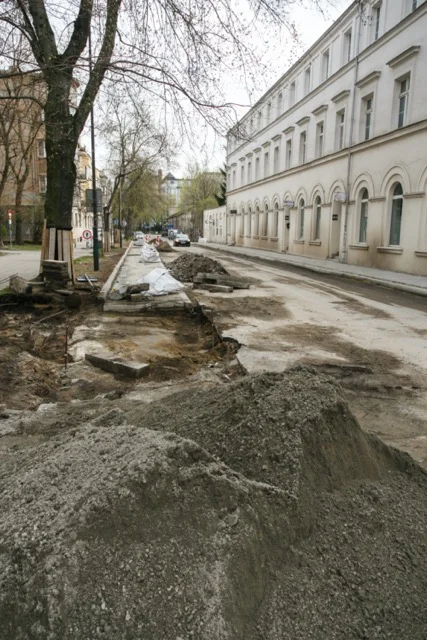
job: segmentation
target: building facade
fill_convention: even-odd
[[[427,63],[427,2],[423,0],[369,0],[354,2],[327,31],[250,110],[229,133],[227,155],[227,242],[235,244],[327,259],[335,258],[353,264],[420,274],[427,274],[427,153],[427,84],[424,76]]]
[[[203,238],[208,242],[212,242],[224,244],[227,240],[226,229],[226,206],[222,206],[214,209],[208,209],[203,212]]]

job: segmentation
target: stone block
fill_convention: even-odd
[[[136,379],[148,375],[149,371],[149,365],[145,363],[126,361],[107,354],[101,354],[85,353],[85,359],[93,365],[106,371],[115,374],[117,374]]]

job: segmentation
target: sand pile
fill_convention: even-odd
[[[286,373],[249,376],[236,383],[206,391],[165,398],[159,403],[119,416],[120,420],[97,420],[22,452],[10,452],[0,466],[0,638],[109,638],[233,640],[275,640],[426,639],[427,633],[425,557],[427,552],[427,476],[409,457],[389,448],[359,428],[333,381],[304,369]]]
[[[184,254],[179,257],[171,263],[170,262],[169,268],[173,276],[182,282],[192,282],[194,277],[198,273],[211,273],[226,274],[228,273],[220,263],[210,258],[199,255],[191,254]]]

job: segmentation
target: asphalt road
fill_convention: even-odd
[[[427,298],[341,277],[314,273],[281,263],[273,264],[192,246],[190,250],[219,260],[232,275],[248,278],[251,285],[250,290],[236,290],[231,294],[216,294],[194,290],[199,302],[212,310],[213,318],[222,335],[239,343],[238,359],[247,372],[282,371],[292,366],[305,364],[334,372],[348,390],[351,406],[363,426],[376,432],[388,442],[409,452],[427,467]]]
[[[0,251],[0,289],[5,287],[8,280],[11,276],[16,274],[28,280],[37,276],[39,272],[40,262],[40,251],[35,251],[31,250],[25,251],[8,251]],[[79,248],[74,250],[74,258],[90,254],[92,250],[84,248]]]

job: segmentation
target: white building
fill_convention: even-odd
[[[203,215],[203,238],[208,242],[212,242],[225,244],[227,240],[226,229],[226,206],[221,206],[214,209],[204,210]]]
[[[354,2],[315,44],[282,76],[229,133],[227,164],[227,242],[321,258],[337,258],[348,263],[420,274],[427,274],[427,80],[427,2],[423,0],[369,0]]]

